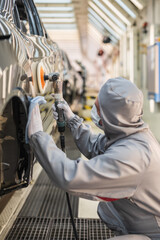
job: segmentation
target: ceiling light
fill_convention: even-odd
[[[100,24],[89,12],[88,16],[90,20],[91,19],[103,32],[104,28],[102,25],[103,24]]]
[[[68,30],[72,29],[76,29],[77,27],[77,25],[75,24],[44,24],[45,28],[48,29],[52,30],[53,29],[68,29]]]
[[[60,11],[64,12],[73,11],[73,7],[37,7],[37,10],[40,11],[49,11],[52,12],[50,11],[55,12]]]
[[[129,9],[127,5],[126,7],[126,4],[121,0],[114,0],[129,14],[132,18],[136,18],[136,15],[132,12],[134,11],[131,11],[130,7]]]
[[[116,15],[125,23],[130,26],[131,24],[131,23],[128,19],[128,18],[123,15],[109,0],[103,0],[103,1]]]
[[[74,17],[74,13],[40,13],[40,17],[43,18],[71,18],[72,17],[73,18]]]
[[[119,35],[103,20],[97,13],[90,8],[88,8],[88,11],[102,24],[115,38],[120,39]]]
[[[89,3],[90,7],[92,7],[97,14],[98,12],[99,17],[100,15],[102,19],[103,18],[107,24],[108,23],[118,34],[122,35],[120,34],[123,34],[123,31],[118,27],[117,26],[117,25],[106,16],[94,3],[90,1]]]
[[[117,20],[117,17],[116,17],[102,4],[97,0],[93,0],[100,9],[101,7],[101,10],[107,14],[121,29],[125,31],[126,29],[125,25],[121,22]]]
[[[58,4],[65,4],[73,2],[70,0],[34,0],[35,3],[40,3],[47,4],[45,3]]]
[[[106,30],[105,30],[103,26],[102,28],[102,24],[100,24],[91,14],[88,15],[89,19],[89,20],[93,26],[97,28],[97,29],[102,35],[106,34]],[[118,41],[112,36],[110,36],[111,40],[115,43]]]
[[[95,27],[91,22],[88,27],[88,32],[91,38],[93,38],[98,44],[98,46],[96,48],[96,54],[99,49],[99,46],[102,42],[102,35]],[[103,48],[107,54],[110,54],[112,51],[113,44],[112,46],[112,44],[106,45],[103,44]],[[114,44],[118,42],[116,40],[116,42]]]
[[[42,18],[42,21],[45,22],[50,23],[48,22],[53,23],[75,23],[75,18]]]
[[[142,10],[144,6],[145,5],[141,4],[143,3],[138,0],[130,0],[138,9]]]

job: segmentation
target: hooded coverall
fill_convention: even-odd
[[[160,146],[147,126],[142,119],[143,95],[139,89],[131,82],[122,78],[117,78],[113,79],[109,79],[102,87],[99,93],[98,97],[100,108],[100,113],[104,131],[104,134],[93,134],[89,125],[83,124],[83,120],[76,115],[68,123],[69,128],[80,151],[90,160],[88,161],[79,158],[72,162],[55,144],[51,136],[43,132],[39,131],[31,136],[30,143],[38,160],[49,176],[55,185],[69,192],[88,199],[97,200],[101,201],[98,207],[98,214],[110,229],[114,230],[120,235],[124,235],[114,239],[145,239],[160,240]]]

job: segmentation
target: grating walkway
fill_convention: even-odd
[[[9,232],[5,240],[70,240],[75,239],[74,236],[66,202],[65,192],[64,192],[59,189],[54,187],[52,183],[44,171],[42,171],[39,177],[27,199],[24,205],[12,227]],[[110,237],[115,235],[98,219],[90,219],[78,218],[78,198],[70,195],[70,199],[74,218],[79,238],[79,240],[105,240]]]
[[[56,188],[48,177],[44,170],[42,170],[42,171],[34,186],[23,207],[19,214],[19,217],[32,217],[37,218],[35,217],[52,218],[60,218],[69,217],[68,207],[67,205],[65,192],[58,188]],[[70,200],[72,207],[73,215],[78,218],[78,198],[75,196],[70,195]]]
[[[6,238],[6,240],[75,240],[70,219],[66,218],[65,219],[61,218],[62,219],[42,218],[17,218],[11,230]],[[114,236],[114,234],[109,230],[106,227],[99,219],[79,219],[75,218],[75,223],[77,230],[79,240],[105,240]]]

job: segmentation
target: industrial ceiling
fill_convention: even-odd
[[[119,40],[121,36],[128,27],[134,24],[135,20],[145,6],[147,0],[34,0],[43,23],[47,30],[59,29],[64,30],[68,29],[70,30],[77,29],[79,38],[82,52],[85,51],[88,34],[89,25],[91,25],[103,36],[109,36],[113,44],[116,44]]]

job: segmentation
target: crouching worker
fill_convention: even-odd
[[[98,213],[100,217],[110,229],[114,230],[117,236],[111,239],[120,240],[128,240],[132,239],[137,240],[160,240],[160,146],[154,137],[146,124],[142,121],[143,105],[143,97],[142,93],[134,84],[127,80],[122,78],[116,78],[114,79],[109,79],[101,88],[94,106],[92,110],[92,117],[97,126],[104,130],[104,134],[96,135],[92,133],[90,126],[83,124],[83,120],[73,113],[67,103],[61,103],[57,106],[63,109],[68,126],[79,149],[90,161],[87,161],[80,158],[74,161],[69,159],[56,145],[51,136],[42,131],[42,125],[38,105],[33,109],[30,120],[28,130],[28,136],[30,140],[30,144],[35,154],[37,159],[52,180],[55,185],[71,193],[76,194],[84,198],[101,201],[98,207]],[[53,105],[53,115],[56,120],[57,114]]]

